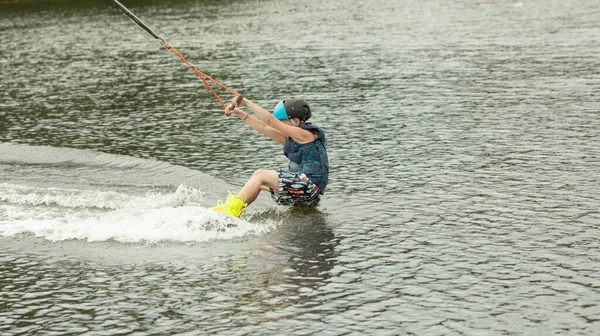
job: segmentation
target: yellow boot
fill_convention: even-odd
[[[228,198],[226,203],[223,204],[219,199],[218,205],[212,208],[211,209],[222,213],[228,215],[238,218],[244,213],[247,205],[244,201],[237,196],[231,194]]]

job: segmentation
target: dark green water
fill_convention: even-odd
[[[282,1],[122,1],[198,67],[269,110],[284,97],[302,94],[315,106],[314,122],[326,128],[331,167],[330,184],[317,211],[300,211],[275,206],[267,196],[260,196],[249,219],[226,221],[204,208],[241,186],[255,169],[286,167],[280,146],[250,130],[237,119],[224,117],[220,106],[190,69],[133,23],[109,1],[0,1],[0,335],[203,334],[444,335],[595,335],[600,333],[600,145],[600,4],[593,1],[404,1]]]

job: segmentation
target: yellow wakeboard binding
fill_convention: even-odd
[[[233,217],[239,218],[245,213],[245,209],[247,205],[244,201],[237,196],[232,194],[230,194],[225,204],[220,200],[218,201],[216,206],[211,209]]]

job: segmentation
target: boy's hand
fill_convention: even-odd
[[[228,117],[234,114],[238,116],[243,116],[241,115],[246,113],[245,112],[238,108],[233,108],[233,105],[228,105],[225,109],[225,115]]]
[[[245,100],[243,96],[239,95],[232,98],[232,105],[238,107],[246,106],[245,105]]]

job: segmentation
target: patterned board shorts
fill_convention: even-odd
[[[278,191],[271,190],[271,195],[273,199],[277,204],[289,206],[308,207],[312,207],[317,206],[320,200],[319,187],[313,182],[303,173],[296,173],[283,170],[279,170],[279,187]]]

